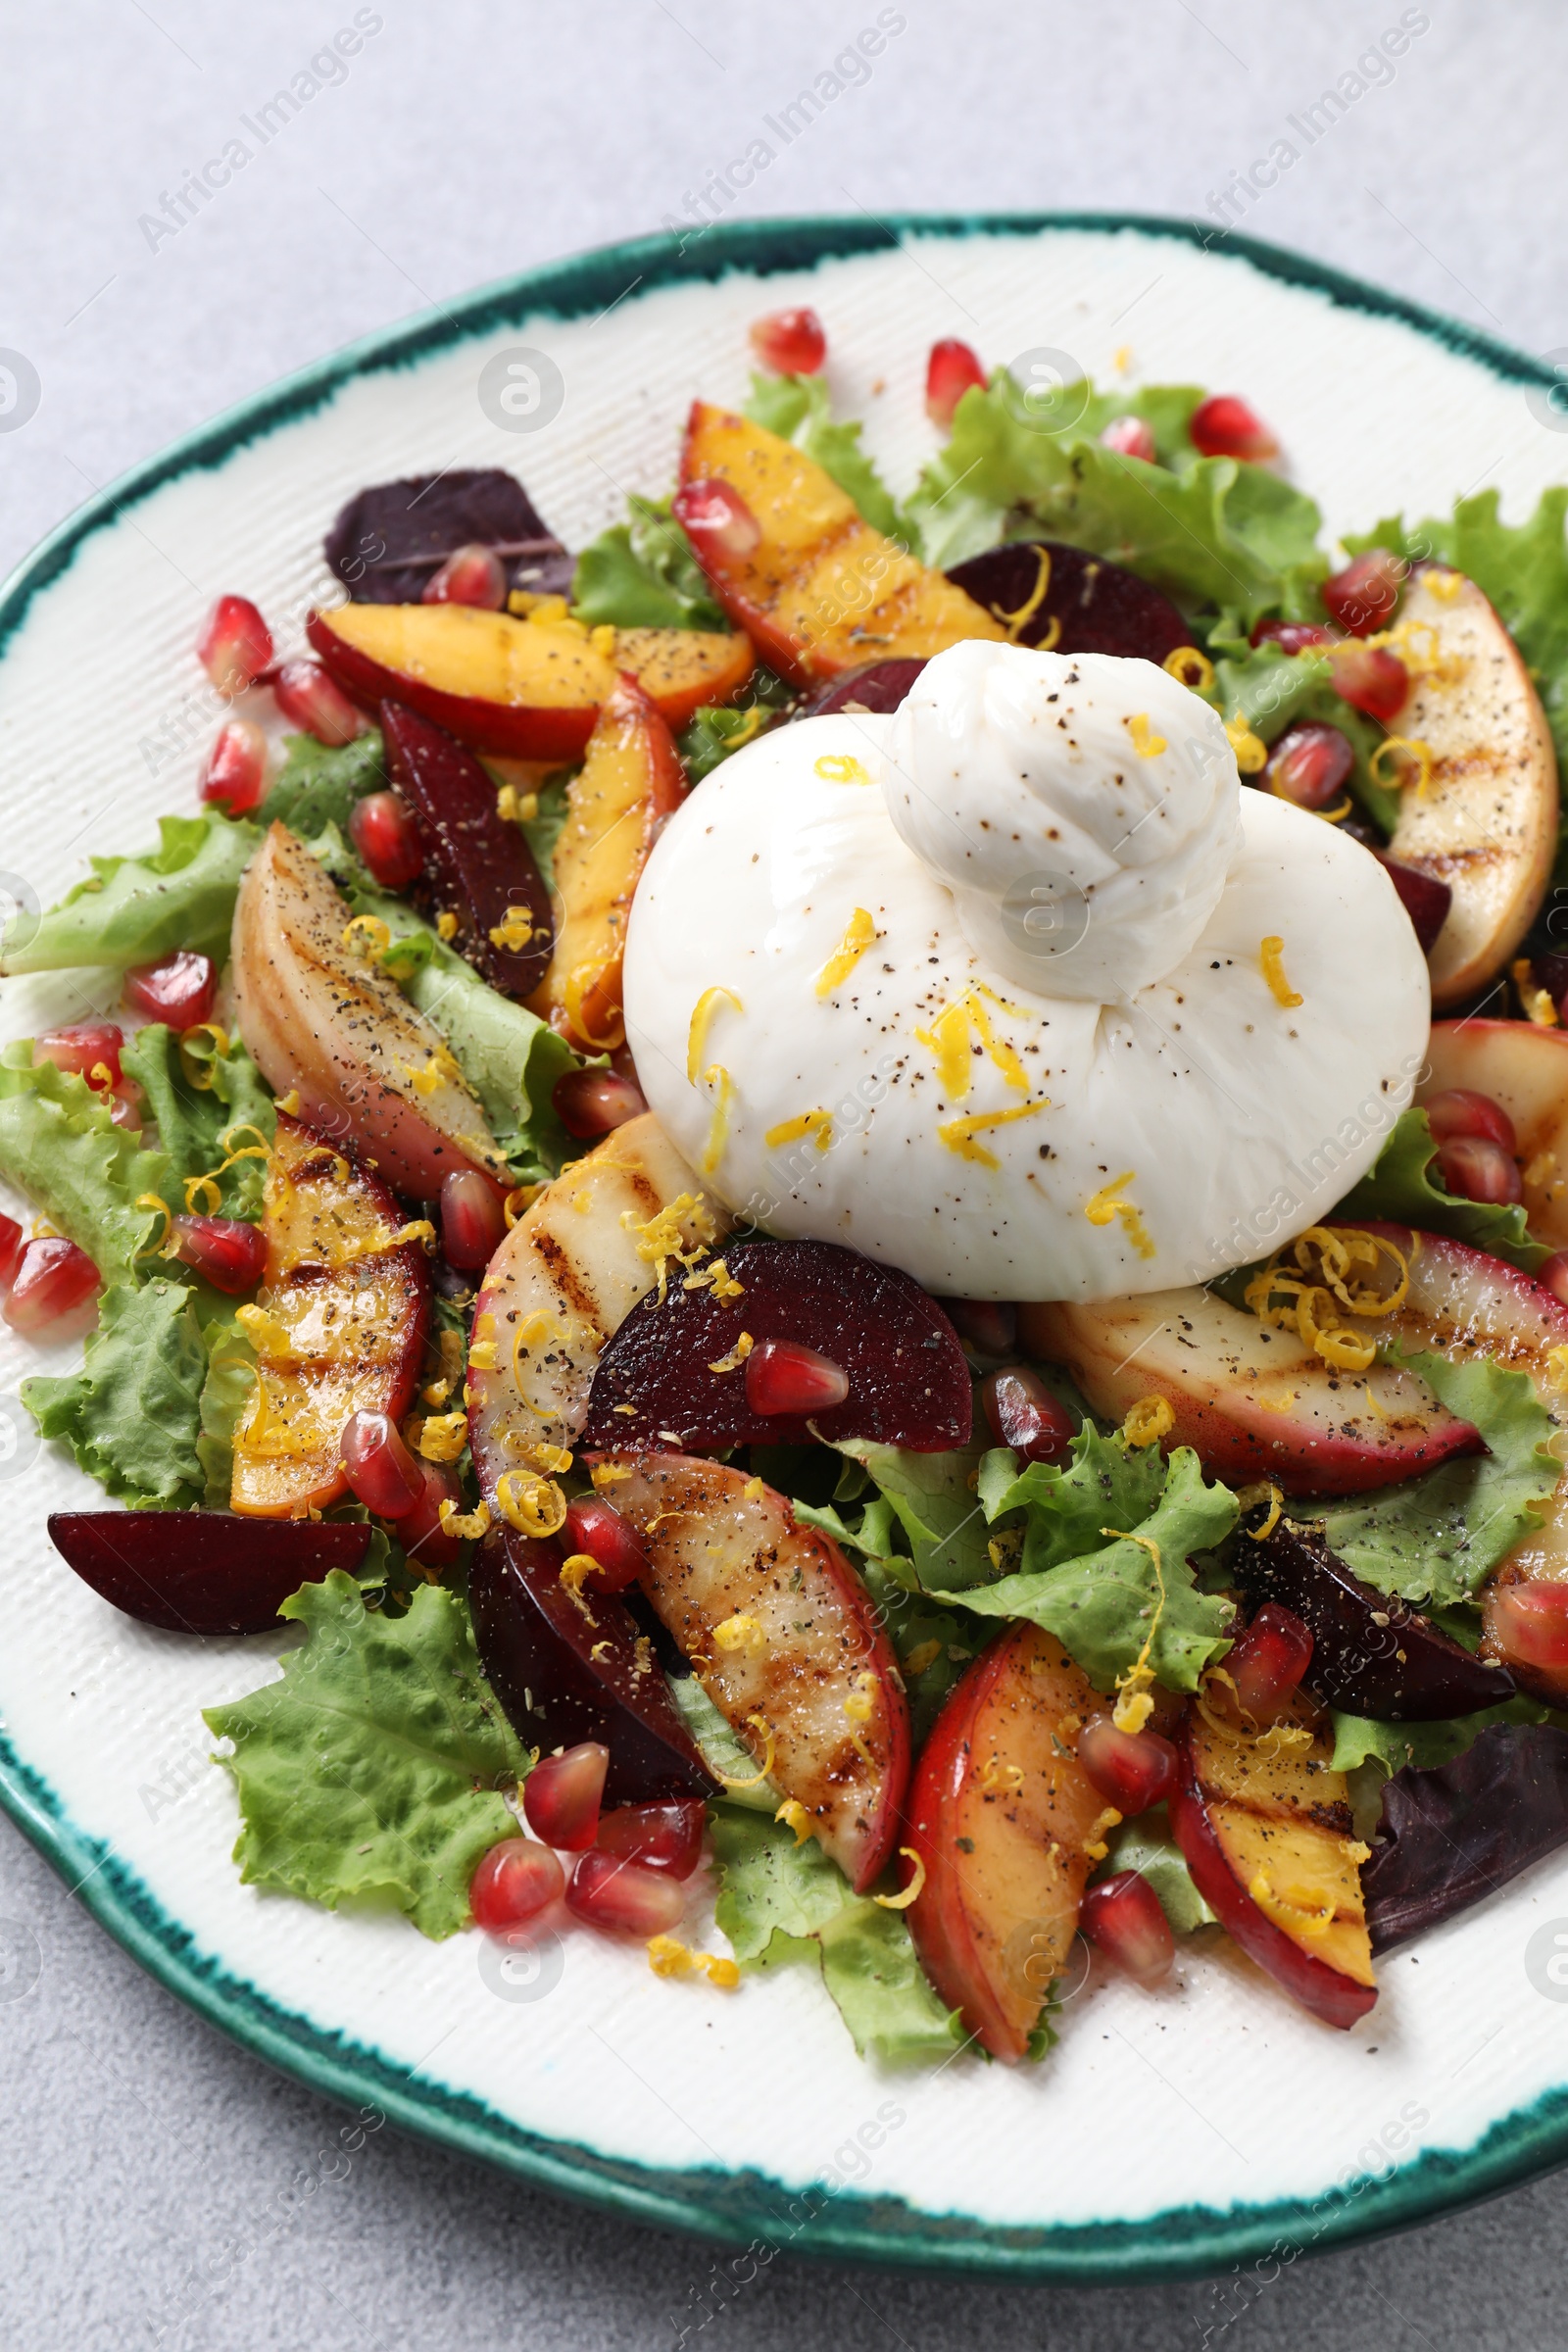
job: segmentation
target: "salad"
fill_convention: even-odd
[[[1333,552],[1267,426],[1240,397],[1185,386],[1029,389],[949,341],[927,363],[934,454],[901,504],[830,401],[820,321],[796,310],[758,320],[745,408],[693,405],[671,489],[572,553],[507,472],[455,470],[358,490],[325,538],[326,593],[292,648],[235,592],[192,635],[227,712],[192,803],[0,941],[6,976],[73,969],[109,1012],[0,1049],[0,1173],[35,1215],[0,1218],[0,1297],[14,1331],[85,1343],[80,1370],[24,1384],[25,1405],[113,1506],[52,1515],[57,1550],[105,1601],[176,1640],[302,1628],[275,1680],[204,1717],[237,1794],[241,1877],[277,1896],[395,1907],[425,1935],[606,1935],[695,1990],[781,1964],[815,1968],[861,2053],[909,2063],[1044,2055],[1077,1937],[1158,2000],[1187,1943],[1225,1936],[1315,2019],[1352,2030],[1378,2000],[1374,1956],[1478,1903],[1568,1836],[1568,951],[1554,937],[1568,702],[1568,488],[1512,525],[1489,493],[1426,521],[1385,517]]]

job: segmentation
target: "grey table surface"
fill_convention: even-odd
[[[0,570],[99,485],[219,409],[337,345],[508,271],[660,225],[762,115],[789,99],[877,15],[871,0],[725,8],[713,0],[378,2],[381,25],[348,73],[175,237],[150,238],[141,220],[355,14],[349,0],[276,0],[250,10],[200,0],[0,4],[0,344],[24,351],[42,379],[37,415],[0,439]],[[290,2197],[343,2119],[194,2020],[101,1933],[10,1824],[0,1819],[0,1912],[36,1936],[42,1970],[26,1995],[0,2003],[0,2344],[6,2352],[341,2346],[593,2351],[667,2344],[711,2274],[712,2250],[564,2205],[384,2130],[338,2179]],[[1396,69],[1249,204],[1243,226],[1410,294],[1539,352],[1568,345],[1560,237],[1568,166],[1561,130],[1568,21],[1551,0],[1301,5],[1264,12],[1240,0],[1054,0],[1029,8],[901,0],[908,24],[864,83],[785,151],[750,194],[753,212],[1106,207],[1198,216],[1393,24],[1425,25]],[[1268,2287],[1199,2283],[1069,2291],[819,2268],[779,2257],[731,2301],[709,2342],[813,2352],[816,2345],[1132,2347],[1333,2343],[1338,2350],[1559,2345],[1568,2183],[1549,2179],[1464,2217],[1289,2270]]]

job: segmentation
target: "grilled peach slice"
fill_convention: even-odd
[[[1457,1087],[1481,1093],[1497,1102],[1513,1123],[1524,1181],[1524,1197],[1530,1234],[1554,1250],[1568,1248],[1568,1031],[1511,1019],[1472,1019],[1435,1023],[1431,1032],[1428,1068],[1414,1098],[1419,1105],[1439,1092]]]
[[[527,760],[569,760],[580,757],[620,672],[638,677],[668,725],[678,729],[704,704],[722,703],[743,688],[754,669],[754,652],[746,635],[654,628],[611,632],[612,644],[566,617],[530,619],[457,604],[416,605],[350,604],[311,615],[307,632],[323,664],[347,694],[373,711],[385,698],[407,705],[473,749]]]
[[[1092,1857],[1106,1823],[1106,1804],[1075,1758],[1075,1736],[1086,1718],[1105,1711],[1102,1701],[1053,1636],[1021,1622],[999,1637],[968,1669],[948,1700],[919,1760],[906,1803],[904,1836],[924,1870],[923,1885],[906,1916],[921,1963],[943,2000],[960,2011],[966,2028],[992,2056],[1013,2063],[1024,2057],[1054,1979],[1064,1973]]]
[[[1538,693],[1514,642],[1482,590],[1462,574],[1428,565],[1415,573],[1400,606],[1399,624],[1416,659],[1417,678],[1393,726],[1397,736],[1425,748],[1431,766],[1425,786],[1405,788],[1388,854],[1402,864],[1448,884],[1453,894],[1449,912],[1429,955],[1434,1008],[1456,1005],[1497,975],[1518,946],[1544,898],[1558,835],[1558,785],[1554,747]]]
[[[247,1416],[235,1432],[230,1501],[233,1511],[254,1518],[298,1519],[334,1501],[347,1490],[340,1450],[343,1427],[356,1410],[377,1410],[400,1419],[413,1400],[425,1337],[430,1292],[428,1261],[385,1185],[344,1156],[333,1144],[288,1116],[279,1115],[265,1190],[266,1273],[255,1305],[239,1310],[258,1353],[258,1386]]]
[[[623,1041],[621,969],[627,919],[637,883],[662,823],[682,804],[688,786],[669,727],[643,687],[628,674],[614,681],[590,739],[583,766],[568,786],[565,821],[554,850],[554,874],[561,905],[553,955],[531,1005],[584,1052],[612,1049]]]
[[[1276,1328],[1201,1287],[1122,1299],[1021,1307],[1018,1332],[1029,1353],[1066,1365],[1096,1412],[1119,1421],[1141,1398],[1162,1397],[1175,1415],[1166,1443],[1195,1447],[1209,1474],[1236,1484],[1268,1477],[1288,1494],[1349,1494],[1400,1482],[1453,1455],[1480,1450],[1476,1430],[1450,1414],[1417,1374],[1374,1363],[1365,1373],[1337,1372],[1292,1331]]]
[[[698,401],[692,409],[682,453],[676,511],[719,603],[778,672],[804,685],[890,657],[928,657],[967,638],[1004,639],[1006,631],[980,604],[862,520],[853,501],[819,466],[787,440],[734,414]],[[704,497],[702,485],[728,485]]]
[[[665,1279],[684,1280],[686,1267],[675,1254],[718,1239],[728,1222],[650,1112],[619,1127],[545,1188],[498,1249],[486,1272],[476,1306],[474,1335],[479,1361],[469,1367],[470,1431],[475,1462],[487,1499],[494,1504],[501,1476],[534,1466],[539,1447],[571,1447],[583,1426],[600,1350],[637,1301],[660,1284],[662,1255]]]
[[[1358,1869],[1368,1850],[1354,1840],[1345,1775],[1331,1770],[1332,1739],[1307,1721],[1303,1704],[1263,1731],[1219,1712],[1225,1693],[1218,1690],[1191,1714],[1183,1735],[1181,1779],[1169,1801],[1170,1820],[1196,1885],[1234,1940],[1298,2001],[1328,2024],[1347,2030],[1370,2010],[1377,1998]]]
[[[595,1482],[643,1538],[647,1558],[643,1591],[700,1678],[704,1689],[789,1799],[803,1806],[818,1840],[859,1892],[876,1880],[894,1847],[909,1766],[909,1715],[894,1652],[859,1580],[830,1539],[797,1524],[789,1500],[740,1470],[678,1453],[599,1458]]]
[[[447,1173],[472,1166],[505,1180],[505,1158],[445,1043],[389,977],[352,951],[350,908],[316,859],[287,828],[274,822],[245,872],[234,915],[232,977],[241,1030],[256,1062],[275,1093],[296,1092],[304,1115],[321,1134],[363,1142],[384,1179],[419,1199],[435,1198]]]

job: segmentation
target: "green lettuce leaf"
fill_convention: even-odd
[[[151,1116],[157,1123],[159,1147],[168,1157],[172,1209],[183,1207],[185,1181],[217,1170],[227,1154],[219,1138],[235,1127],[250,1126],[270,1143],[275,1132],[276,1115],[272,1098],[243,1044],[236,1035],[222,1050],[215,1037],[193,1041],[186,1049],[204,1083],[193,1085],[181,1057],[179,1034],[155,1022],[135,1033],[121,1054],[123,1070],[144,1088]],[[197,1204],[212,1212],[258,1222],[262,1212],[266,1163],[255,1157],[241,1159],[215,1179],[220,1200],[216,1211],[206,1196]],[[255,1146],[257,1135],[234,1135],[239,1149]]]
[[[1336,1208],[1336,1217],[1388,1221],[1446,1235],[1504,1259],[1531,1273],[1551,1253],[1546,1246],[1528,1236],[1525,1207],[1518,1203],[1482,1203],[1446,1194],[1435,1174],[1437,1150],[1424,1109],[1411,1107],[1400,1114],[1371,1169]]]
[[[1184,1856],[1171,1831],[1165,1808],[1161,1805],[1124,1823],[1108,1839],[1108,1853],[1100,1875],[1104,1878],[1126,1870],[1135,1870],[1147,1880],[1157,1896],[1174,1933],[1186,1936],[1201,1926],[1215,1923],[1217,1917],[1197,1888]]]
[[[672,519],[669,501],[652,502],[633,495],[628,498],[629,522],[608,529],[580,552],[573,578],[572,605],[573,615],[590,625],[685,628],[708,631],[728,631],[732,625],[715,600],[679,525]]]
[[[286,737],[286,758],[258,813],[258,823],[264,827],[278,820],[305,840],[320,833],[329,822],[345,830],[358,800],[386,786],[382,738],[378,730],[368,729],[345,746],[328,747],[304,734]]]
[[[1273,744],[1290,726],[1309,721],[1331,724],[1347,737],[1354,755],[1348,787],[1385,835],[1392,833],[1398,815],[1398,796],[1372,776],[1370,762],[1385,733],[1336,693],[1328,658],[1308,652],[1288,656],[1274,640],[1251,646],[1245,630],[1230,631],[1228,619],[1208,634],[1207,649],[1215,663],[1215,684],[1208,697],[1228,721],[1241,717],[1265,744]]]
[[[246,1698],[203,1712],[214,1736],[233,1741],[233,1753],[221,1759],[235,1780],[243,1825],[234,1852],[244,1881],[334,1907],[350,1898],[402,1909],[427,1937],[442,1938],[466,1924],[468,1880],[485,1850],[517,1829],[501,1792],[523,1778],[529,1759],[483,1679],[464,1599],[444,1587],[423,1586],[401,1617],[369,1613],[355,1579],[335,1570],[321,1583],[305,1585],[279,1611],[307,1627],[307,1643],[284,1658],[282,1676]]]
[[[234,1431],[242,1413],[248,1408],[256,1386],[256,1352],[247,1333],[237,1321],[214,1316],[203,1333],[208,1366],[198,1401],[199,1429],[193,1445],[205,1475],[204,1504],[208,1508],[222,1508],[228,1505],[232,1480]],[[384,1539],[371,1551],[376,1563],[375,1582],[385,1581],[387,1545]],[[369,1561],[357,1580],[369,1590]]]
[[[1389,1776],[1409,1764],[1424,1770],[1442,1765],[1464,1751],[1487,1726],[1496,1723],[1531,1725],[1555,1720],[1550,1709],[1524,1696],[1515,1696],[1497,1705],[1461,1718],[1420,1723],[1388,1724],[1330,1710],[1335,1739],[1331,1769],[1349,1772],[1371,1762]]]
[[[1561,766],[1568,770],[1568,540],[1565,536],[1568,488],[1554,485],[1544,493],[1533,514],[1520,525],[1505,524],[1498,515],[1499,494],[1494,488],[1458,501],[1450,517],[1407,525],[1399,516],[1387,517],[1366,534],[1345,538],[1351,553],[1382,545],[1416,561],[1435,560],[1471,577],[1494,605],[1517,644],[1541,695]],[[1560,847],[1557,881],[1568,881],[1568,851]]]
[[[890,1532],[895,1523],[907,1541],[912,1559],[911,1590],[974,1584],[995,1577],[986,1515],[977,1492],[983,1448],[978,1445],[932,1454],[907,1451],[870,1441],[849,1440],[837,1449],[865,1468],[891,1510],[892,1522],[879,1523]]]
[[[721,1881],[715,1916],[743,1969],[814,1960],[860,2056],[895,2064],[940,2063],[952,2057],[962,2033],[923,1977],[904,1916],[852,1892],[845,1878],[812,1838],[797,1844],[793,1831],[761,1815],[721,1804],[710,1807],[710,1823]]]
[[[925,470],[906,512],[927,562],[945,568],[1005,537],[1040,531],[1128,565],[1192,611],[1231,611],[1250,625],[1266,611],[1292,608],[1329,568],[1316,544],[1321,517],[1315,503],[1269,471],[1226,458],[1193,459],[1173,468],[1105,450],[1098,436],[1109,414],[1139,412],[1137,400],[1112,402],[1075,385],[1026,411],[1019,389],[1004,372],[986,389],[971,389],[957,405],[950,442]]]
[[[860,421],[834,422],[826,380],[820,375],[755,375],[743,414],[762,427],[796,443],[852,499],[868,525],[890,538],[903,536],[898,509],[868,455],[860,448]]]
[[[143,1149],[135,1135],[114,1125],[108,1107],[82,1078],[46,1062],[32,1065],[30,1041],[23,1040],[0,1049],[0,1170],[42,1210],[52,1225],[90,1255],[107,1282],[136,1275],[138,1255],[163,1226],[157,1210],[135,1206],[139,1195],[162,1193],[170,1165],[164,1152]]]
[[[1095,1550],[1041,1571],[1012,1574],[989,1585],[935,1595],[991,1618],[1027,1619],[1054,1635],[1099,1688],[1109,1689],[1143,1664],[1168,1689],[1194,1690],[1205,1664],[1229,1646],[1232,1606],[1222,1595],[1200,1592],[1189,1557],[1211,1549],[1229,1534],[1239,1513],[1236,1498],[1223,1485],[1205,1486],[1198,1454],[1180,1447],[1168,1458],[1158,1499],[1148,1515],[1107,1544],[1102,1539],[1115,1521],[1102,1522]]]
[[[86,1338],[82,1372],[62,1378],[35,1377],[23,1383],[22,1397],[45,1438],[67,1444],[80,1468],[100,1482],[113,1497],[136,1507],[184,1508],[207,1500],[208,1471],[197,1449],[202,1393],[208,1377],[209,1358],[191,1290],[182,1282],[159,1275],[138,1286],[117,1282],[103,1296],[99,1324]]]
[[[258,827],[210,811],[197,817],[162,817],[160,849],[144,858],[92,858],[93,877],[76,885],[58,906],[33,918],[24,912],[14,918],[0,947],[0,969],[9,974],[83,965],[124,968],[158,960],[179,948],[208,954],[220,963],[225,960],[240,874],[260,839]]]
[[[1542,1404],[1530,1377],[1480,1356],[1456,1363],[1431,1351],[1396,1358],[1421,1376],[1454,1414],[1477,1427],[1489,1449],[1482,1455],[1447,1461],[1417,1478],[1362,1497],[1294,1507],[1296,1517],[1319,1519],[1330,1546],[1356,1575],[1379,1592],[1441,1606],[1471,1598],[1494,1567],[1542,1518],[1541,1508],[1555,1490],[1561,1466],[1547,1449],[1556,1426]]]
[[[667,1677],[672,1702],[714,1776],[728,1783],[755,1782],[753,1787],[735,1786],[726,1788],[725,1803],[773,1816],[781,1800],[781,1792],[769,1777],[756,1782],[757,1762],[749,1749],[742,1744],[724,1715],[710,1699],[695,1674]]]
[[[984,1457],[979,1493],[991,1523],[1020,1508],[1027,1513],[1021,1562],[1023,1572],[1037,1576],[1102,1548],[1105,1527],[1137,1528],[1155,1510],[1166,1485],[1165,1463],[1157,1446],[1132,1447],[1120,1435],[1105,1437],[1088,1421],[1073,1440],[1066,1465],[1030,1464],[1019,1474],[1016,1456],[1007,1448],[998,1448]]]

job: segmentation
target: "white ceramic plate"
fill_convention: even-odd
[[[1385,1966],[1372,2017],[1348,2036],[1305,2017],[1231,1950],[1184,1949],[1174,1984],[1156,1997],[1095,1978],[1070,2003],[1050,2061],[1009,2071],[960,2056],[936,2075],[891,2075],[861,2064],[821,1988],[801,1969],[752,1979],[730,1996],[655,1979],[640,1955],[575,1936],[530,1985],[509,1984],[471,1934],[432,1946],[398,1919],[329,1914],[239,1884],[229,1853],[237,1828],[233,1783],[210,1762],[200,1711],[275,1674],[285,1637],[203,1642],[164,1637],[117,1616],[54,1556],[43,1532],[49,1507],[91,1507],[98,1491],[49,1450],[39,1453],[14,1396],[26,1372],[67,1368],[0,1334],[4,1504],[0,1796],[104,1922],[164,1982],[264,2055],[323,2088],[377,2102],[398,2122],[629,2214],[795,2248],[1005,2272],[1125,2278],[1294,2256],[1484,2193],[1568,2155],[1568,2002],[1543,1997],[1526,1979],[1531,1935],[1568,1908],[1568,1858],[1542,1867]],[[569,545],[619,517],[626,491],[667,488],[693,394],[738,400],[745,390],[747,322],[762,309],[808,300],[824,317],[840,412],[867,418],[866,441],[896,486],[904,487],[934,441],[922,412],[923,354],[937,336],[961,334],[992,363],[1046,348],[1108,377],[1239,387],[1277,427],[1331,528],[1445,510],[1460,492],[1494,482],[1517,514],[1568,467],[1568,446],[1543,419],[1548,370],[1410,307],[1287,256],[1157,221],[854,220],[712,229],[682,255],[668,239],[602,252],[469,298],[453,310],[368,341],[261,396],[100,496],[24,564],[0,603],[1,866],[47,905],[83,872],[87,852],[141,848],[156,814],[192,806],[216,709],[191,648],[201,615],[221,591],[242,590],[294,636],[324,575],[321,535],[338,505],[364,483],[453,465],[503,465],[525,478],[537,506]],[[52,975],[0,989],[0,1035],[27,1034],[111,1002],[88,974]],[[506,356],[522,347],[559,370],[529,410],[528,377],[508,379]],[[524,384],[520,417],[496,405],[494,387]]]

